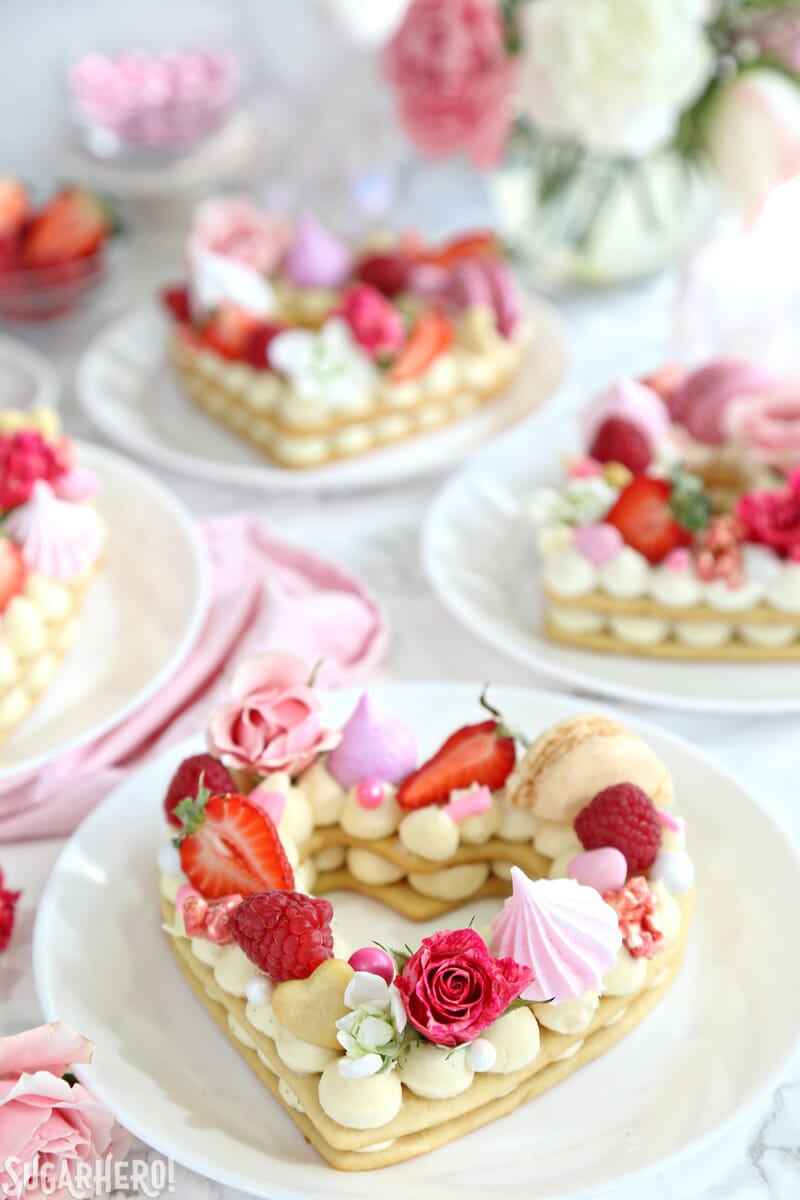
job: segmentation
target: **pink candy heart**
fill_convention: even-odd
[[[568,867],[568,877],[585,886],[591,887],[602,894],[619,890],[624,886],[627,876],[627,863],[623,854],[617,848],[607,847],[583,852],[574,857]]]
[[[616,557],[623,544],[622,536],[615,526],[604,523],[576,527],[574,534],[574,545],[594,566],[599,568]]]

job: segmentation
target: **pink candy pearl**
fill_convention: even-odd
[[[383,784],[380,780],[368,778],[362,781],[358,786],[356,790],[356,799],[359,805],[366,809],[373,809],[378,807],[382,804],[384,797],[384,788]]]
[[[389,954],[378,947],[363,947],[352,954],[348,961],[353,970],[377,975],[385,980],[386,984],[391,984],[395,975],[394,964]]]

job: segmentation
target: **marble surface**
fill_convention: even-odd
[[[327,497],[264,498],[233,489],[212,488],[171,477],[166,479],[198,516],[249,509],[262,515],[282,536],[313,547],[362,575],[385,602],[394,628],[392,648],[382,673],[388,678],[443,678],[551,685],[471,638],[441,610],[427,588],[418,559],[417,540],[424,513],[440,479],[376,494]],[[800,1194],[800,1064],[788,1065],[785,1079],[765,1103],[744,1114],[737,1128],[692,1157],[633,1185],[602,1192],[605,1200],[795,1200]],[[613,295],[595,294],[568,297],[562,306],[575,353],[570,378],[555,403],[567,406],[576,395],[621,369],[642,370],[655,363],[667,348],[674,280],[666,277]],[[797,766],[797,717],[755,719],[700,716],[651,710],[645,714],[722,759],[796,838],[800,838],[800,809],[794,801]],[[65,423],[71,433],[88,434],[71,393],[72,370],[94,328],[176,270],[175,240],[164,233],[128,247],[115,281],[87,314],[30,339],[53,356],[65,379]],[[11,948],[0,960],[0,1035],[38,1023],[40,1015],[31,973],[31,941],[37,900],[61,843],[52,842],[0,846],[0,862],[10,885],[23,888],[19,925]],[[239,1200],[240,1194],[176,1168],[176,1188],[181,1200]]]

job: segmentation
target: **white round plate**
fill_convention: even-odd
[[[46,762],[96,738],[131,715],[175,673],[194,642],[207,609],[208,591],[206,556],[201,536],[192,518],[173,495],[144,470],[107,451],[85,443],[78,443],[81,464],[98,473],[102,484],[96,503],[106,522],[108,538],[103,569],[91,587],[82,612],[78,637],[43,697],[23,723],[0,745],[0,789],[17,776],[40,769]]]
[[[530,305],[535,340],[523,370],[503,396],[446,429],[420,436],[351,460],[299,471],[272,465],[252,447],[196,408],[183,394],[166,356],[169,320],[154,301],[135,308],[99,335],[90,347],[79,368],[77,387],[82,409],[93,425],[123,448],[159,466],[207,481],[279,491],[342,490],[382,486],[431,473],[459,460],[489,438],[525,417],[556,389],[566,369],[566,345],[560,322],[550,308],[537,300]]]
[[[337,1173],[320,1159],[191,995],[160,930],[156,853],[165,836],[161,805],[168,779],[182,757],[200,747],[199,737],[172,750],[119,787],[82,825],[63,851],[41,900],[34,939],[34,968],[39,997],[47,1020],[64,1019],[95,1043],[93,1064],[77,1073],[137,1136],[187,1167],[224,1184],[276,1200],[328,1197],[373,1200],[377,1188],[386,1200],[451,1200],[502,1193],[509,1200],[540,1200],[568,1196],[596,1200],[600,1189],[630,1176],[659,1169],[723,1132],[771,1088],[799,1042],[800,956],[791,952],[800,900],[800,861],[787,838],[733,778],[688,744],[643,722],[631,721],[672,769],[697,868],[697,914],[686,961],[674,986],[652,1014],[611,1051],[517,1112],[435,1152],[373,1174]],[[378,686],[371,691],[378,706],[408,722],[418,734],[422,756],[434,750],[455,727],[478,718],[477,685],[416,683]],[[413,925],[361,896],[335,896],[337,920],[350,944],[417,942],[436,925]],[[569,698],[528,689],[497,687],[491,695],[511,724],[532,734],[585,706]],[[349,714],[359,693],[352,690],[328,695],[324,714],[337,725]],[[499,901],[467,905],[447,920],[453,927],[486,920]]]
[[[797,664],[760,662],[745,663],[675,662],[618,654],[613,655],[572,648],[548,640],[542,631],[543,602],[540,566],[532,529],[519,520],[519,497],[536,486],[560,486],[563,455],[577,444],[577,431],[571,412],[555,410],[527,424],[523,436],[504,437],[474,457],[471,463],[443,486],[428,511],[422,533],[422,557],[428,580],[443,605],[463,624],[482,639],[518,661],[567,684],[610,697],[681,710],[753,714],[800,710]]]
[[[20,340],[0,334],[0,408],[16,408],[27,410],[34,408],[53,408],[59,403],[61,388],[57,372],[44,356]]]

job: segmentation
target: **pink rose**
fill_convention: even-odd
[[[745,494],[737,502],[736,515],[745,527],[747,540],[768,546],[778,554],[800,563],[800,467],[789,473],[784,487],[771,491],[758,491]]]
[[[383,51],[382,62],[385,75],[398,91],[400,118],[410,138],[425,153],[435,158],[462,149],[478,167],[493,167],[503,153],[511,119],[510,97],[516,68],[505,47],[503,22],[494,0],[413,0],[399,29]]]
[[[725,415],[726,432],[730,438],[756,459],[778,469],[786,469],[800,463],[800,384],[790,384],[760,395],[743,396],[732,404]]]
[[[31,496],[35,483],[41,480],[53,484],[68,472],[71,464],[68,460],[70,445],[66,440],[60,445],[53,445],[45,440],[37,430],[25,429],[11,435],[0,437],[0,510],[4,511],[26,502]]]
[[[533,971],[509,958],[493,958],[480,936],[472,929],[438,932],[423,940],[419,950],[409,958],[395,983],[403,997],[409,1022],[429,1041],[450,1047],[472,1041],[504,1012],[533,980]]]
[[[358,284],[348,289],[342,296],[339,312],[349,326],[356,340],[373,358],[395,353],[405,341],[405,330],[399,313],[390,302],[375,288],[367,284]]]
[[[205,202],[196,211],[187,246],[190,261],[198,252],[209,251],[243,264],[264,275],[272,274],[278,267],[291,239],[291,227],[287,220],[261,212],[246,197],[226,196]]]
[[[321,704],[309,682],[311,669],[297,656],[281,652],[268,652],[243,663],[235,672],[232,683],[233,700],[217,708],[211,715],[208,728],[208,743],[213,752],[225,757],[235,767],[263,774],[281,770],[295,775],[313,762],[318,755],[335,747],[341,739],[340,732],[323,728],[320,719]]]
[[[91,1061],[92,1044],[60,1022],[0,1039],[0,1160],[0,1195],[35,1200],[46,1194],[55,1198],[94,1194],[94,1190],[83,1191],[87,1181],[81,1178],[81,1170],[91,1169],[98,1160],[119,1161],[127,1155],[130,1138],[110,1114],[81,1084],[70,1085],[62,1077],[71,1064]]]
[[[16,906],[21,895],[21,891],[13,891],[5,888],[3,871],[0,868],[0,952],[5,951],[9,945],[13,932],[15,920]]]

